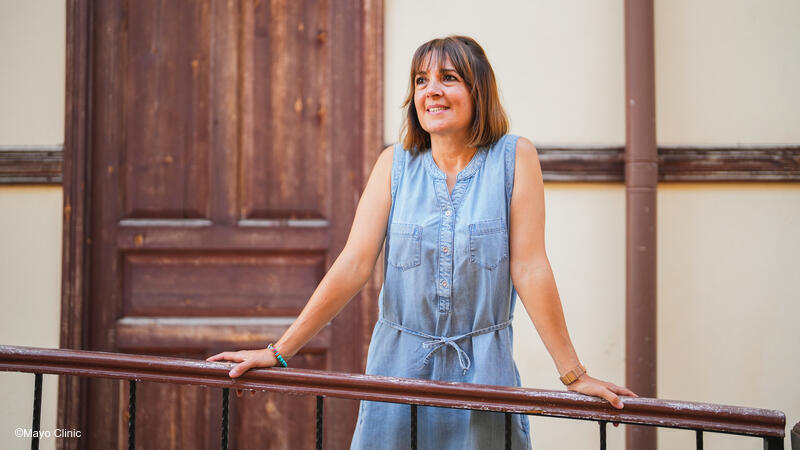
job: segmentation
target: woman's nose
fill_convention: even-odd
[[[439,84],[437,82],[433,81],[428,85],[427,95],[428,97],[439,96],[442,94],[441,88]]]

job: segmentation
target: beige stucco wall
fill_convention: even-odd
[[[0,318],[0,344],[58,348],[60,324],[61,217],[62,195],[61,187],[0,187],[0,305],[4,311]],[[29,440],[15,438],[14,429],[31,427],[34,375],[2,372],[0,376],[0,435],[0,449],[22,449],[31,447]],[[57,394],[57,376],[46,375],[44,379],[42,407],[42,430],[54,430]],[[52,440],[44,439],[41,448],[54,448]]]
[[[796,258],[800,244],[800,185],[785,183],[661,183],[658,195],[658,381],[660,397],[784,410],[790,426],[800,420],[800,388],[788,376],[774,382],[775,373],[798,373],[800,362],[791,357],[798,342],[793,327],[800,305],[792,283],[800,274]],[[444,2],[386,0],[385,142],[396,141],[401,117],[399,107],[406,93],[409,62],[415,48],[427,39],[449,34],[470,34],[480,42],[492,61],[514,132],[528,137],[540,145],[624,145],[624,2],[497,1],[489,7],[477,0],[464,2],[456,9]],[[800,54],[799,3],[788,0],[769,2],[656,0],[656,53],[657,123],[659,145],[800,145],[800,59],[791,56]],[[622,184],[546,183],[547,245],[573,340],[582,359],[594,375],[624,383],[625,190]],[[525,386],[561,389],[550,358],[521,308],[515,317],[515,354]],[[598,440],[596,423],[533,418],[534,445],[543,448],[592,448]],[[707,433],[705,449],[761,449],[760,440]],[[694,433],[678,430],[659,430],[660,448],[692,448]],[[624,428],[609,428],[609,448],[624,448]]]
[[[797,319],[800,315],[800,303],[796,287],[800,272],[797,260],[800,248],[800,184],[702,184],[682,183],[660,185],[658,233],[659,397],[775,409],[785,411],[789,428],[800,420],[800,390],[793,375],[799,373]],[[762,449],[759,441],[709,433],[705,448],[724,449]],[[662,448],[691,448],[692,434],[678,431],[661,433]]]
[[[0,0],[0,54],[3,68],[0,73],[0,145],[52,145],[62,143],[64,138],[65,60],[65,2],[56,0],[38,0],[28,1]]]
[[[60,315],[61,228],[62,189],[58,186],[0,186],[0,305],[4,313],[0,318],[0,344],[46,347],[58,347]],[[0,0],[0,146],[53,146],[63,144],[64,126],[65,2],[54,0],[18,1]],[[1,372],[0,378],[0,449],[30,449],[30,440],[15,437],[15,429],[31,427],[33,388],[33,375]],[[55,430],[56,424],[57,378],[46,374],[44,378],[42,408],[42,430]],[[41,440],[40,449],[55,449],[55,437]]]
[[[656,0],[655,5],[655,25],[658,140],[661,145],[798,144],[800,140],[800,58],[800,3],[794,0],[773,0],[766,2],[755,0]]]

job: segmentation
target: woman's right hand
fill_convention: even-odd
[[[232,352],[224,352],[211,356],[205,360],[210,362],[217,361],[230,361],[238,363],[229,372],[230,378],[236,378],[240,376],[248,370],[252,368],[267,367],[272,367],[277,364],[277,360],[274,354],[269,349],[262,349],[260,350],[244,350]]]

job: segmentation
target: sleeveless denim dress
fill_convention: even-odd
[[[379,298],[379,317],[370,342],[366,374],[507,386],[520,386],[519,372],[512,358],[512,318],[516,294],[509,274],[509,214],[517,136],[507,135],[490,147],[479,148],[470,162],[458,175],[452,194],[447,191],[446,176],[435,163],[430,149],[413,156],[399,145],[395,145],[391,179],[392,201],[385,244],[385,280]],[[421,450],[503,449],[505,440],[505,418],[503,413],[419,406],[418,411],[418,443]],[[362,401],[351,449],[410,449],[410,405]],[[530,449],[528,417],[515,414],[512,418],[512,449]]]

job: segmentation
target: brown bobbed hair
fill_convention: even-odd
[[[422,128],[417,115],[414,102],[416,74],[420,71],[427,71],[430,67],[423,67],[424,64],[433,65],[434,61],[441,67],[449,59],[458,75],[464,80],[471,94],[474,110],[467,146],[472,147],[491,146],[509,131],[509,121],[500,101],[494,72],[482,47],[471,37],[454,35],[429,41],[418,47],[412,59],[408,94],[403,104],[405,111],[405,118],[401,132],[403,146],[414,154],[430,149],[431,143],[430,134]]]

